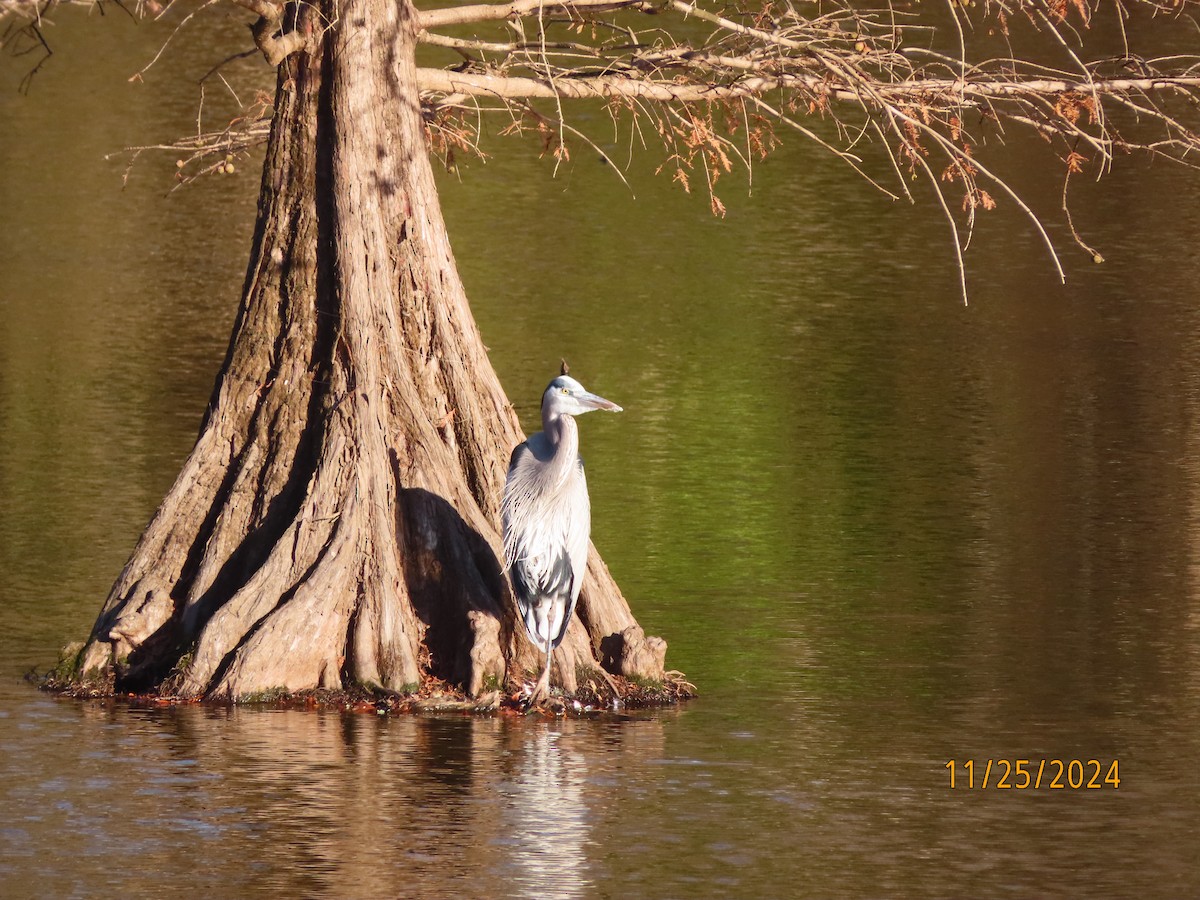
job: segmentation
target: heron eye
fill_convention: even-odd
[[[565,387],[560,390],[564,394],[569,394],[570,390]]]

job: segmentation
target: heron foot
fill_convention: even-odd
[[[549,668],[547,667],[543,672],[528,698],[526,702],[526,709],[533,709],[545,702],[550,697],[549,682]]]

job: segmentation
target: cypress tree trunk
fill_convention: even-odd
[[[324,0],[292,9],[294,26],[323,37],[281,64],[248,275],[231,342],[194,450],[113,587],[79,660],[83,679],[114,677],[117,689],[169,691],[187,696],[239,697],[275,689],[337,688],[357,683],[399,691],[412,689],[430,674],[458,683],[470,694],[526,676],[540,658],[524,637],[499,559],[498,507],[509,451],[524,437],[485,352],[455,267],[428,158],[414,66],[415,14],[409,0]],[[614,673],[661,679],[666,643],[644,635],[593,548],[579,613],[555,659],[558,680],[572,692],[580,675],[603,665]]]

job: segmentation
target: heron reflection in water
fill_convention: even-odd
[[[579,595],[586,567],[590,529],[590,504],[575,417],[594,410],[622,411],[621,407],[585,389],[578,381],[567,375],[565,362],[562,374],[549,383],[540,403],[543,429],[516,447],[512,453],[501,507],[506,567],[530,641],[545,652],[545,666],[529,700],[531,707],[548,697],[552,653],[565,635]]]

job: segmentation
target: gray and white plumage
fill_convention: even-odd
[[[546,667],[534,693],[535,699],[549,688],[550,655],[564,637],[579,595],[586,566],[590,529],[590,504],[574,416],[598,409],[621,411],[619,406],[586,390],[579,382],[565,374],[553,380],[544,392],[541,407],[543,430],[513,449],[501,507],[506,567],[530,641],[546,653]]]

